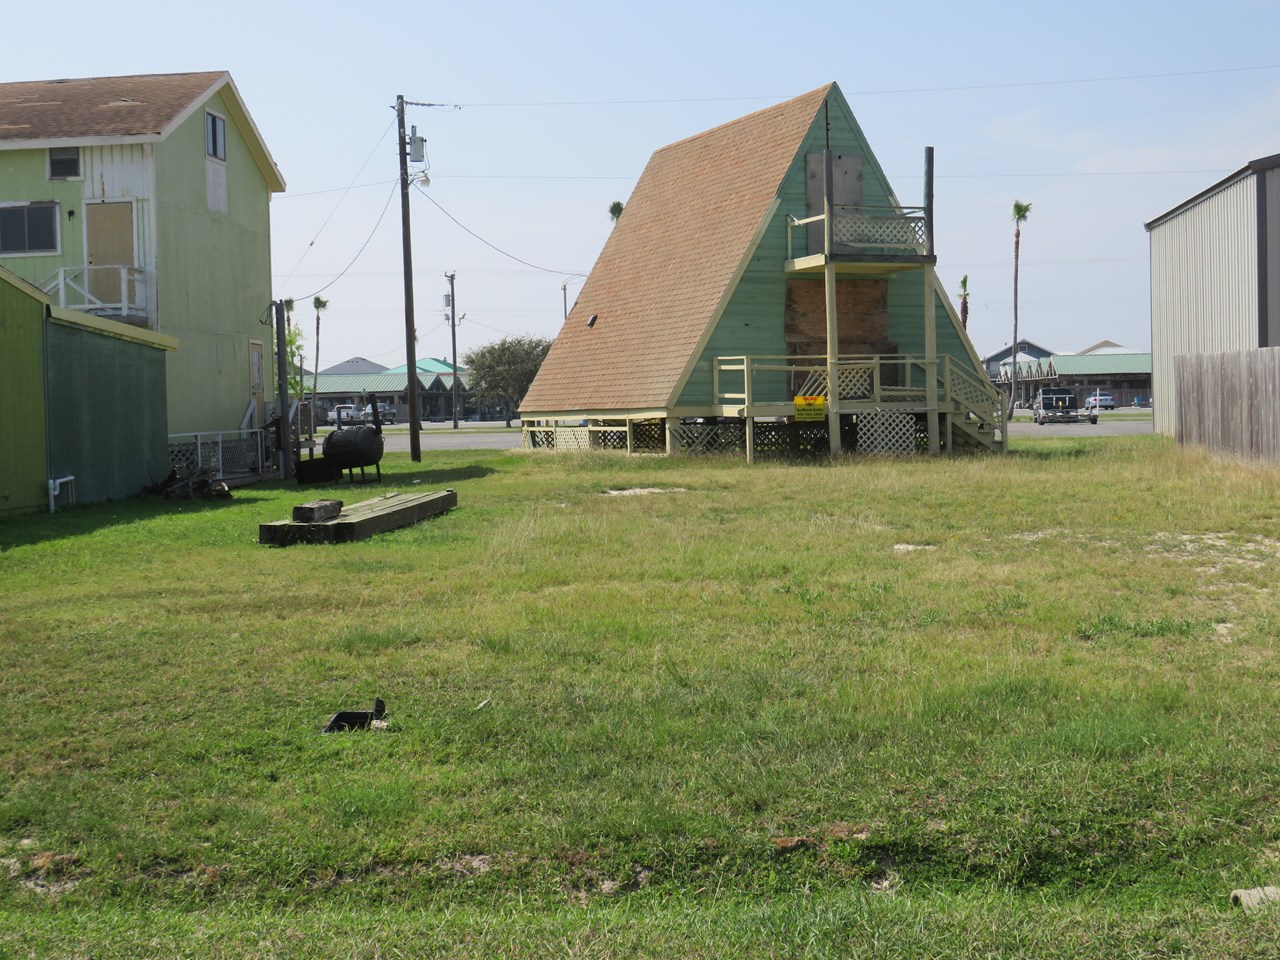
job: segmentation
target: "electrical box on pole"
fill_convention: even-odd
[[[425,155],[425,148],[424,150],[425,139],[417,134],[416,126],[412,126],[409,141],[410,154],[409,157],[410,162],[417,163],[423,163]]]

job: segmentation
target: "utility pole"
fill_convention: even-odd
[[[284,300],[277,300],[272,305],[275,319],[279,414],[278,419],[278,450],[280,479],[287,479],[291,473],[290,445],[291,435],[289,411],[287,339],[285,305]]]
[[[408,411],[410,430],[410,454],[413,462],[421,462],[420,432],[421,420],[419,405],[420,388],[417,367],[413,288],[413,271],[409,193],[408,157],[405,124],[405,97],[398,94],[396,101],[400,181],[403,254],[403,283],[404,289]]]
[[[459,429],[459,425],[457,409],[458,401],[458,374],[456,336],[457,318],[455,288],[456,271],[445,275],[449,282],[450,291],[449,296],[450,313],[449,318],[451,331],[453,372],[452,381],[452,399],[451,406],[453,418],[453,429]]]

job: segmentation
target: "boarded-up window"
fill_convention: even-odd
[[[863,158],[860,154],[832,154],[833,185],[833,205],[855,207],[862,205]],[[824,208],[825,176],[822,152],[806,154],[806,216],[820,215]],[[808,254],[823,253],[823,225],[821,221],[808,225]]]
[[[210,210],[225,214],[229,211],[228,196],[227,170],[226,165],[209,157],[206,161],[206,175],[207,205]]]
[[[888,281],[884,279],[844,279],[836,282],[837,337],[840,356],[896,355],[899,346],[889,339]],[[788,356],[826,356],[826,327],[825,286],[823,281],[788,280],[785,309],[784,334]],[[890,386],[899,383],[898,364],[881,363],[879,373],[882,385]],[[791,385],[794,391],[803,375],[796,374]]]
[[[836,281],[837,328],[840,355],[854,355],[897,353],[897,345],[889,340],[888,281],[883,279],[849,279]],[[788,355],[826,355],[826,330],[825,288],[822,281],[788,280],[785,313],[784,334]]]

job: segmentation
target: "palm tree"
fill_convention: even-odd
[[[313,299],[313,306],[316,311],[315,356],[313,368],[313,382],[311,400],[312,422],[314,428],[314,412],[316,408],[318,381],[318,370],[320,327],[320,313],[328,307],[328,302],[317,295]]]
[[[616,223],[623,211],[624,205],[622,201],[615,200],[610,204],[609,211],[611,221]]]
[[[967,326],[969,301],[968,278],[967,274],[962,277],[960,284],[960,316],[963,330],[967,331]]]
[[[1013,301],[1013,336],[1011,358],[1011,388],[1009,416],[1012,417],[1014,404],[1017,396],[1018,315],[1018,295],[1020,244],[1020,225],[1027,220],[1032,207],[1032,203],[1024,203],[1015,199],[1012,208],[1012,218],[1015,223],[1014,246]]]

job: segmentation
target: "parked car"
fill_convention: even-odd
[[[1085,410],[1096,409],[1114,410],[1116,405],[1113,397],[1108,394],[1096,394],[1087,396],[1084,403]]]
[[[397,423],[397,412],[395,407],[391,404],[379,401],[378,406],[379,419],[384,425]],[[374,423],[373,407],[371,404],[365,406],[361,414],[361,418],[364,423],[369,424]]]
[[[340,420],[342,426],[354,425],[360,422],[360,417],[354,404],[338,404],[328,412],[327,420],[330,425],[337,426]]]

